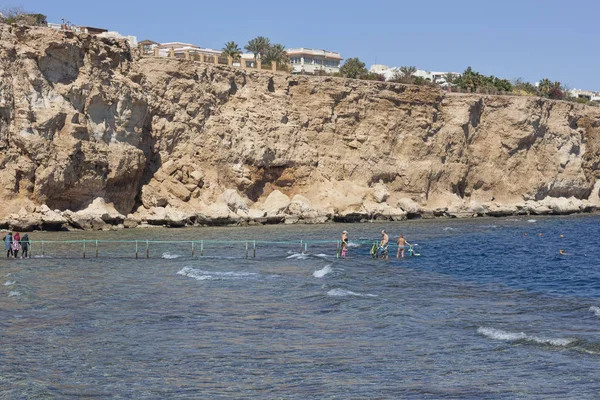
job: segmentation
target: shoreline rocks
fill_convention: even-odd
[[[0,220],[0,229],[19,231],[100,230],[129,229],[153,227],[177,228],[195,226],[228,226],[284,224],[360,223],[378,221],[386,221],[393,222],[418,219],[476,218],[486,217],[497,218],[501,217],[539,215],[568,215],[599,212],[599,208],[589,202],[573,198],[549,198],[539,201],[526,201],[520,204],[504,205],[495,203],[474,205],[458,209],[443,208],[429,209],[419,206],[416,202],[404,200],[398,202],[398,207],[392,207],[384,203],[366,202],[363,210],[344,213],[328,214],[315,209],[307,198],[301,195],[295,195],[291,200],[285,195],[277,194],[260,209],[246,209],[236,196],[229,193],[221,198],[222,202],[215,203],[195,213],[187,213],[171,207],[154,207],[124,216],[100,198],[96,199],[85,209],[77,212],[52,210],[45,205],[35,208],[30,211],[24,208],[17,214],[10,214],[7,219]]]

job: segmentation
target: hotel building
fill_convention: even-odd
[[[292,73],[298,74],[301,73],[311,74],[326,73],[338,73],[340,70],[340,63],[343,58],[336,52],[332,52],[324,50],[319,50],[304,48],[286,49],[292,68]]]

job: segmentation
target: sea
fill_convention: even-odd
[[[33,232],[32,258],[0,260],[0,399],[69,399],[74,398],[133,399],[600,399],[600,215],[572,216],[418,220],[381,223],[158,229],[137,229],[112,232]],[[400,233],[415,247],[415,255],[397,259],[395,245],[389,245],[390,260],[374,259],[370,254],[371,244],[380,239],[383,228],[394,242]],[[336,241],[345,229],[351,238],[346,258],[338,258]]]

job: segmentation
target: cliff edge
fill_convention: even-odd
[[[433,88],[335,78],[295,76],[253,71],[174,59],[135,56],[125,42],[41,28],[0,25],[0,226],[22,230],[63,228],[104,229],[113,226],[163,225],[346,221],[416,217],[568,213],[594,210],[599,204],[600,109],[583,105],[532,97],[449,94]]]

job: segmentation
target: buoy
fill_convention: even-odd
[[[561,233],[560,238],[564,238],[564,235],[562,234]]]

